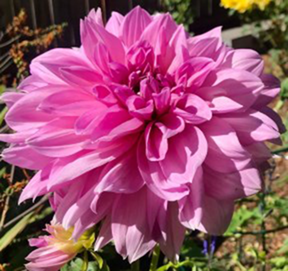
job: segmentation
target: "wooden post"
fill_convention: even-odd
[[[37,27],[37,22],[35,8],[35,4],[34,0],[30,0],[31,11],[32,23],[33,29],[36,29]]]

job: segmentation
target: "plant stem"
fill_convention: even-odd
[[[133,262],[131,266],[131,271],[140,271],[140,260],[136,260],[138,261]]]
[[[2,214],[0,222],[0,232],[3,229],[5,221],[6,215],[9,209],[10,196],[8,194],[5,201],[5,203]],[[13,183],[14,176],[15,170],[15,166],[12,166],[11,169],[9,183],[9,185],[12,185]]]
[[[88,260],[88,253],[85,249],[83,257],[83,262],[82,266],[81,271],[87,271],[89,263]]]
[[[158,262],[160,254],[160,247],[157,245],[154,250],[152,256],[150,267],[149,271],[156,271],[158,264]]]

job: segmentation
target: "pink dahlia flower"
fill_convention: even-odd
[[[6,161],[17,166],[38,171],[22,193],[19,202],[52,192],[51,204],[55,210],[55,219],[66,228],[75,227],[73,235],[76,239],[88,228],[100,222],[102,226],[95,244],[97,250],[113,239],[117,251],[131,262],[148,252],[158,243],[165,254],[173,260],[180,249],[186,228],[216,235],[224,232],[232,217],[234,200],[254,194],[262,188],[259,168],[271,156],[264,141],[279,142],[279,132],[282,128],[280,119],[267,105],[279,92],[278,80],[263,73],[263,61],[257,53],[251,50],[234,50],[224,45],[221,39],[221,29],[217,28],[200,36],[190,37],[182,25],[178,26],[168,14],[150,15],[138,6],[124,17],[115,11],[105,27],[101,21],[101,10],[93,11],[81,22],[81,47],[70,49],[54,49],[34,59],[31,64],[31,75],[20,84],[18,93],[7,93],[2,97],[9,107],[5,122],[16,132],[8,135],[1,135],[1,139],[13,144],[2,153]]]
[[[46,230],[50,235],[45,236],[41,236],[37,238],[30,239],[29,242],[30,246],[37,247],[37,249],[29,254],[25,260],[31,261],[24,266],[30,271],[57,271],[68,262],[71,260],[80,252],[85,248],[87,249],[91,247],[94,241],[94,235],[89,231],[83,234],[77,242],[71,240],[73,229],[65,230],[61,225],[58,224],[54,225],[47,225]]]

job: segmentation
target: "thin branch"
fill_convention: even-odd
[[[21,36],[22,35],[20,35],[16,36],[16,37],[9,40],[8,41],[1,44],[0,45],[0,49],[5,47],[13,43],[18,40]]]
[[[13,64],[13,60],[12,59],[1,69],[0,70],[0,74],[2,74],[9,66]]]
[[[243,232],[241,231],[237,231],[233,232],[233,234],[250,235],[258,235],[274,233],[280,231],[287,229],[288,229],[288,225],[280,227],[274,229],[268,230],[252,231]]]
[[[3,226],[3,230],[4,229],[8,227],[16,222],[29,213],[34,210],[37,209],[37,208],[48,200],[50,196],[50,194],[48,194],[41,198],[38,202],[28,209],[13,219],[11,220]]]
[[[1,58],[0,70],[1,69],[11,60],[12,60],[11,54],[10,56],[8,53],[8,57],[7,55],[6,59],[4,59],[3,63]]]
[[[6,215],[9,209],[10,195],[7,195],[5,202],[5,203],[2,213],[0,223],[0,231],[4,228],[3,226],[5,222]],[[9,183],[9,185],[12,185],[13,183],[14,175],[15,171],[15,167],[14,164],[11,168]]]
[[[9,51],[5,53],[1,56],[0,57],[0,62],[4,61],[2,60],[4,59],[11,53]]]
[[[4,207],[2,213],[0,223],[0,233],[1,231],[4,227],[3,226],[5,221],[6,215],[9,209],[10,196],[8,195],[7,194]]]
[[[272,154],[278,154],[283,152],[287,152],[288,150],[288,146],[284,146],[284,147],[278,149],[274,151],[272,151]]]

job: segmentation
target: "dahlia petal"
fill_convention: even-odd
[[[156,122],[155,126],[157,126],[162,132],[164,136],[168,139],[184,131],[185,127],[185,124],[184,119],[178,116],[173,113],[168,113],[161,117],[160,122]]]
[[[198,88],[202,85],[206,78],[215,66],[215,64],[211,59],[203,57],[196,57],[191,59],[190,59],[183,63],[184,64],[181,63],[177,66],[179,67],[176,72],[175,76],[175,80],[179,85],[184,84],[188,91],[192,91],[196,88]]]
[[[83,143],[86,139],[86,137],[80,135],[76,135],[73,126],[76,118],[63,118],[61,119],[57,119],[53,121],[48,123],[31,136],[27,138],[26,143],[38,152],[46,156],[51,157],[63,157],[71,155],[78,152],[82,150]]]
[[[244,147],[252,156],[253,158],[253,160],[257,165],[262,165],[265,161],[269,160],[272,156],[271,152],[267,146],[262,142],[257,142]]]
[[[261,108],[260,112],[264,114],[274,121],[278,128],[278,130],[281,134],[285,132],[286,132],[286,128],[282,121],[280,116],[272,109],[269,107],[266,106]]]
[[[83,114],[91,108],[99,107],[103,107],[103,105],[97,101],[96,102],[90,94],[73,90],[65,90],[57,93],[52,94],[42,101],[38,108],[45,112],[54,114],[62,116],[78,116]]]
[[[97,186],[95,191],[98,193],[106,192],[123,193],[123,194],[130,193],[134,193],[138,191],[145,184],[140,174],[137,164],[136,154],[135,150],[131,150],[124,156],[119,157],[105,166],[99,178],[100,180]]]
[[[168,150],[168,141],[161,130],[153,122],[149,124],[148,125],[145,130],[146,153],[146,157],[151,161],[160,161],[164,159],[166,154]]]
[[[129,97],[134,95],[135,94],[131,88],[130,87],[122,86],[116,86],[115,90],[114,88],[114,93],[117,97],[120,100],[118,101],[124,105],[126,105],[126,102]]]
[[[30,69],[33,76],[36,76],[41,79],[45,82],[54,85],[63,85],[67,84],[63,81],[61,73],[61,69],[76,66],[86,68],[92,67],[87,60],[80,51],[75,50],[71,49],[63,49],[57,48],[49,51],[35,58],[30,65]],[[60,64],[54,64],[56,63],[62,63]]]
[[[229,97],[221,96],[214,95],[212,98],[210,102],[210,106],[211,110],[214,114],[223,114],[235,111],[239,111],[243,108],[242,104],[241,104],[230,98]],[[224,93],[223,89],[219,89],[219,93],[220,95]],[[205,92],[205,90],[206,89],[202,88],[202,91]],[[211,89],[207,88],[206,90],[208,91]],[[215,89],[213,89],[214,94],[215,94]],[[206,102],[207,100],[207,95],[206,97]]]
[[[176,107],[177,106],[174,110],[174,112],[185,120],[186,122],[194,124],[200,124],[204,122],[209,121],[212,117],[212,113],[209,107],[206,102],[196,95],[190,94],[183,96],[178,100]]]
[[[124,18],[120,13],[116,12],[112,12],[111,16],[108,21],[105,27],[107,31],[114,35],[114,36],[119,37],[120,33],[121,33],[120,30],[122,23],[124,19]]]
[[[139,139],[137,154],[138,167],[142,177],[149,188],[153,192],[158,196],[163,199],[173,201],[180,199],[189,193],[189,189],[183,185],[171,182],[165,177],[160,166],[158,162],[153,162],[149,161],[143,153],[145,153],[145,140],[143,136],[140,140]]]
[[[111,142],[120,139],[124,137],[129,136],[134,134],[135,138],[137,138],[139,134],[139,133],[143,128],[143,122],[136,118],[132,118],[122,123],[116,127],[111,130],[106,136],[101,136],[103,137],[99,138],[99,141],[106,142],[104,141]],[[93,139],[94,134],[93,132],[92,137]],[[101,124],[100,122],[99,127]]]
[[[18,100],[19,100],[25,96],[25,94],[24,93],[10,92],[6,92],[2,94],[0,98],[7,106],[9,110]]]
[[[36,247],[43,247],[48,245],[47,240],[46,242],[45,238],[40,236],[41,237],[36,238],[32,238],[28,240],[29,244],[29,246]]]
[[[52,168],[53,163],[50,163],[41,170],[37,172],[25,187],[22,192],[19,199],[19,204],[26,200],[31,198],[31,199],[35,200],[38,196],[48,193],[47,185],[48,183],[48,178]]]
[[[189,53],[187,47],[187,33],[184,28],[183,25],[179,25],[176,30],[172,36],[170,41],[169,42],[168,50],[172,50],[174,57],[167,71],[168,73],[173,74],[178,68],[180,66],[189,58]]]
[[[231,200],[231,201],[255,194],[259,192],[262,188],[262,181],[259,173],[256,168],[249,167],[245,169],[237,172],[227,174],[216,172],[210,169],[205,168],[203,177],[205,188],[205,194],[216,199],[221,200]]]
[[[115,144],[111,147],[109,149],[98,152],[94,151],[82,154],[75,160],[71,161],[62,167],[61,167],[50,176],[51,179],[57,179],[58,182],[65,182],[74,179],[79,176],[85,173],[101,166],[113,160],[128,150],[134,145],[135,141],[131,140],[131,138],[123,139],[122,143]]]
[[[95,107],[95,109],[91,109],[82,114],[75,122],[74,126],[76,134],[88,134],[90,135],[94,129],[98,124],[105,116],[105,112],[107,111],[107,107],[103,104],[98,107]]]
[[[264,64],[263,60],[259,54],[255,51],[248,49],[238,49],[236,50],[232,50],[228,53],[224,62],[222,65],[227,68],[231,68],[235,69],[248,71],[260,77],[263,72],[264,68]]]
[[[113,93],[107,86],[99,84],[94,87],[92,91],[96,99],[108,105],[113,105],[117,103],[117,100]]]
[[[97,8],[96,12],[95,9],[91,9],[91,10],[87,16],[87,20],[88,20],[95,23],[100,25],[103,26],[102,13],[101,9],[99,8]]]
[[[85,52],[89,59],[93,61],[94,53],[93,46],[90,45],[100,43],[105,44],[111,57],[113,61],[124,64],[125,62],[125,54],[123,46],[120,40],[112,34],[108,32],[105,28],[99,25],[92,25],[89,21],[85,20],[86,21],[81,21],[81,41]]]
[[[52,93],[43,92],[39,93],[40,92],[34,92],[27,95],[17,101],[10,109],[6,115],[5,119],[8,125],[13,129],[17,131],[28,130],[32,128],[36,128],[40,126],[53,119],[54,117],[42,111],[37,111],[37,109],[42,100]]]
[[[260,93],[259,97],[258,98],[255,102],[253,106],[254,107],[258,109],[260,109],[270,103],[280,92],[280,83],[279,79],[272,75],[264,74],[260,77],[264,84],[264,88]]]
[[[41,78],[35,75],[31,75],[23,79],[20,83],[17,88],[18,89],[26,93],[28,93],[36,90],[36,91],[40,88],[45,87],[49,84],[45,82],[41,79]]]
[[[213,71],[209,74],[204,83],[203,87],[207,86],[211,89],[206,88],[197,90],[196,94],[203,98],[205,101],[207,98],[208,102],[212,98],[216,96],[226,96],[231,99],[233,99],[236,103],[241,104],[243,109],[249,108],[256,100],[264,86],[261,80],[256,76],[251,73],[245,71],[241,71],[232,69],[225,70],[219,70]],[[219,93],[219,89],[221,89],[223,94]]]
[[[102,225],[96,240],[94,246],[94,250],[97,251],[99,250],[111,241],[113,237],[112,235],[111,226],[111,217],[106,217]]]
[[[130,114],[125,110],[117,106],[110,108],[102,119],[98,121],[97,126],[93,130],[91,137],[92,141],[101,140],[105,141],[107,140],[116,139],[132,133],[135,133],[141,130],[143,126],[143,122],[136,118],[131,118]]]
[[[143,9],[139,7],[141,6],[138,6],[133,9],[125,16],[123,21],[121,25],[120,33],[121,39],[126,46],[128,48],[137,41],[138,41],[141,35],[145,29],[150,23],[152,20],[151,16]]]
[[[37,130],[35,129],[36,130],[32,130],[21,132],[10,134],[0,134],[0,141],[6,142],[9,143],[19,143],[17,144],[24,143],[26,141],[26,137],[27,138],[34,134]]]
[[[67,228],[75,226],[73,233],[73,238],[78,239],[78,237],[82,235],[83,232],[95,225],[105,217],[112,206],[114,200],[112,201],[113,197],[116,197],[112,194],[104,193],[100,196],[100,200],[98,200],[96,205],[94,209],[90,208],[90,202],[92,206],[94,198],[99,198],[94,191],[94,187],[93,187],[81,197],[68,209],[63,218],[62,221],[64,227]]]
[[[55,256],[55,255],[59,256],[59,253],[61,256],[64,254],[55,247],[53,246],[49,246],[47,247],[43,247],[35,250],[30,253],[26,258],[26,260],[31,261],[39,259],[41,262],[41,257],[46,256],[50,256],[51,254]]]
[[[244,169],[251,161],[251,157],[249,153],[244,149],[240,143],[236,133],[234,129],[225,121],[217,117],[213,117],[213,119],[200,126],[205,136],[208,143],[208,153],[204,163],[214,170],[218,172],[228,173],[233,172]]]
[[[260,141],[265,141],[279,138],[280,136],[277,125],[266,115],[259,112],[250,110],[245,113],[235,114],[222,118],[224,120],[231,125],[231,126],[236,132],[239,139],[242,144],[247,145]]]
[[[232,201],[217,200],[209,196],[205,196],[204,201],[202,206],[203,212],[203,216],[200,225],[196,228],[199,230],[214,235],[221,235],[225,232],[228,227],[232,217],[234,209],[234,202]]]
[[[16,166],[28,169],[35,170],[40,170],[50,162],[54,159],[51,158],[43,155],[35,151],[34,149],[27,145],[21,145],[19,146],[15,146],[5,149],[2,153],[3,160],[7,162]]]
[[[181,225],[181,224],[178,219],[178,208],[177,203],[173,202],[168,203],[168,208],[166,212],[166,220],[165,227],[161,229],[162,231],[166,232],[167,238],[166,240],[160,240],[160,248],[171,261],[178,261],[179,257],[180,249],[182,245],[185,235],[185,227]]]
[[[163,89],[162,90],[160,93],[153,93],[152,95],[156,111],[159,115],[163,114],[164,112],[168,110],[170,104],[171,96],[170,90],[168,87]]]
[[[138,193],[130,194],[125,196],[119,195],[117,202],[114,203],[114,207],[112,213],[111,221],[112,225],[112,233],[116,248],[117,252],[124,258],[128,257],[129,262],[135,261],[144,255],[154,247],[156,243],[151,238],[149,232],[147,232],[147,218],[146,203],[147,205],[146,189],[141,189]],[[133,204],[137,199],[138,205]],[[119,208],[123,211],[119,212]]]
[[[135,117],[139,118],[143,120],[147,120],[151,119],[154,109],[154,108],[152,100],[146,101],[141,97],[137,95],[132,95],[126,100],[126,104],[131,115]]]
[[[84,187],[82,184],[84,179],[86,182],[87,180],[87,175],[83,175],[81,179],[74,179],[75,181],[70,183],[70,185],[67,189],[66,195],[62,198],[62,204],[56,209],[55,216],[54,216],[58,222],[61,222],[62,226],[67,229],[70,225],[66,218],[64,221],[64,216],[65,218],[69,215],[68,214],[71,209],[70,207],[79,202],[77,202],[83,193]],[[50,192],[54,190],[56,186],[55,182],[49,182],[47,186]],[[89,210],[89,201],[85,208],[82,204],[81,207],[84,207],[83,214],[88,208]],[[80,206],[77,205],[78,209]],[[76,220],[75,218],[74,225]],[[74,214],[76,213],[75,211]],[[82,179],[82,183],[81,182]]]
[[[169,41],[173,34],[173,32],[169,34],[168,32],[167,34],[167,27],[164,26],[159,28],[159,32],[157,40],[155,42],[154,47],[154,51],[156,63],[160,70],[163,74],[167,72],[167,71],[174,59],[175,55],[175,51],[169,46]],[[181,52],[182,54],[182,50],[181,48]]]
[[[160,14],[158,15],[153,17],[153,21],[146,27],[141,36],[140,40],[144,40],[148,41],[150,45],[154,47],[156,49],[158,41],[158,33],[161,32],[161,29],[165,30],[166,41],[170,40],[174,32],[176,31],[177,27],[176,23],[175,23],[170,14]]]
[[[202,206],[204,190],[203,179],[203,171],[201,167],[199,167],[196,173],[192,183],[190,185],[190,193],[184,198],[179,201],[178,200],[179,208],[179,219],[182,225],[193,230],[195,230],[198,226],[199,225],[202,218]]]
[[[226,48],[222,41],[221,32],[222,27],[217,27],[213,29],[212,30],[200,35],[198,35],[194,37],[188,38],[187,42],[188,44],[188,50],[191,57],[196,57],[198,56],[210,58],[219,64],[222,62],[226,54],[227,49]]]
[[[73,66],[69,67],[61,68],[59,72],[60,72],[60,77],[66,82],[70,85],[77,87],[82,87],[80,88],[85,89],[85,86],[89,88],[98,83],[100,83],[104,80],[102,80],[102,76],[98,74],[97,73],[96,71],[89,68],[77,66]],[[51,64],[50,69],[52,69],[52,65]]]
[[[174,183],[191,183],[196,173],[198,167],[202,164],[206,157],[207,151],[207,143],[205,138],[202,132],[196,127],[187,124],[184,131],[176,136],[169,139],[169,148],[167,153],[165,159],[159,162],[165,177]]]
[[[72,237],[75,241],[78,240],[85,231],[90,229],[99,223],[104,217],[105,216],[99,216],[99,214],[95,215],[92,211],[88,209],[84,214],[82,214],[74,225],[74,230],[72,236]]]

